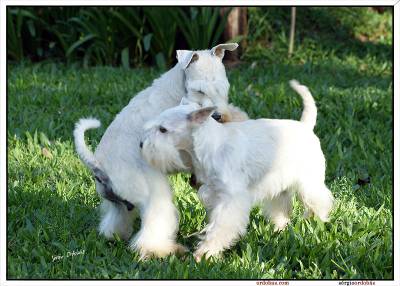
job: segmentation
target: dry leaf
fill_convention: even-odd
[[[54,158],[53,157],[53,156],[47,148],[43,147],[42,150],[42,154],[46,157],[50,159]]]

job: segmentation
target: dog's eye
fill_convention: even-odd
[[[167,131],[167,129],[162,126],[161,127],[160,125],[159,130],[161,133],[166,133]]]

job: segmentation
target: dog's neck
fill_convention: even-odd
[[[196,156],[193,145],[193,140],[189,140],[183,149],[179,149],[179,151],[180,157],[182,161],[187,168],[187,169],[183,171],[197,175],[195,174],[199,172],[197,170],[199,166],[199,165],[196,159]]]
[[[193,140],[192,145],[187,151],[190,155],[192,159],[193,171],[197,178],[199,182],[204,183],[206,176],[206,169],[212,162],[214,155],[223,142],[224,135],[225,131],[223,124],[219,123],[211,118],[199,126],[194,128],[192,135]]]

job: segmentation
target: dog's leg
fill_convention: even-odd
[[[217,200],[217,192],[210,188],[205,184],[201,186],[198,191],[198,195],[200,200],[203,204],[207,211],[213,210],[214,204]]]
[[[230,247],[241,235],[245,234],[247,225],[249,220],[250,211],[252,202],[250,197],[244,190],[243,192],[232,194],[224,194],[215,205],[211,212],[210,221],[206,227],[206,233],[204,238],[200,243],[198,248],[193,255],[198,262],[204,254],[206,258],[220,254],[221,251]]]
[[[263,208],[264,216],[269,217],[274,224],[274,231],[278,231],[283,230],[290,221],[290,217],[292,210],[292,194],[290,189],[279,194],[272,199],[268,199],[264,200]]]
[[[306,209],[306,213],[312,214],[312,213],[319,217],[322,221],[326,222],[329,221],[329,214],[333,207],[334,199],[329,189],[322,183],[317,183],[307,181],[309,182],[303,182],[299,184],[298,193],[299,191],[300,198],[304,205]]]
[[[161,174],[157,176],[152,176],[152,180],[148,182],[151,189],[148,200],[141,208],[141,229],[132,240],[130,244],[131,248],[139,252],[142,258],[146,258],[150,256],[162,257],[174,253],[181,253],[186,252],[186,248],[183,246],[175,242],[176,236],[178,229],[178,213],[173,203],[171,191],[167,179]]]
[[[108,239],[113,239],[115,233],[124,240],[128,240],[132,233],[133,228],[132,224],[135,217],[135,211],[128,211],[124,205],[119,205],[114,203],[107,200],[103,200],[101,206],[102,218],[99,226],[99,230],[100,234],[104,235]]]

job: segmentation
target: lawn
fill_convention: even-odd
[[[324,224],[314,219],[308,220],[302,219],[302,207],[296,199],[291,224],[282,232],[274,234],[272,225],[264,219],[258,207],[252,211],[248,232],[231,250],[225,252],[223,259],[206,261],[196,264],[192,256],[139,261],[138,255],[128,249],[126,243],[120,240],[109,242],[97,234],[99,199],[95,191],[93,177],[76,155],[72,141],[73,124],[81,117],[94,116],[102,121],[103,127],[87,133],[88,142],[94,148],[99,141],[106,127],[135,94],[150,84],[162,72],[152,68],[127,69],[106,67],[79,68],[50,62],[39,64],[9,64],[8,69],[8,179],[7,272],[8,278],[20,279],[39,278],[66,279],[251,279],[262,278],[285,279],[393,279],[392,244],[393,141],[392,92],[392,55],[391,40],[366,42],[353,38],[333,48],[328,42],[309,39],[300,44],[294,57],[288,59],[280,48],[275,48],[268,52],[255,47],[241,66],[228,70],[228,77],[231,83],[230,100],[248,112],[251,118],[284,118],[299,119],[302,109],[300,98],[288,87],[288,81],[294,78],[307,85],[313,93],[319,109],[316,133],[319,137],[327,160],[326,182],[337,201],[329,223]],[[187,175],[179,174],[170,178],[180,216],[180,224],[178,240],[193,250],[198,239],[190,234],[202,229],[206,222],[206,214],[194,190],[190,188]],[[140,220],[134,224],[139,229]]]

